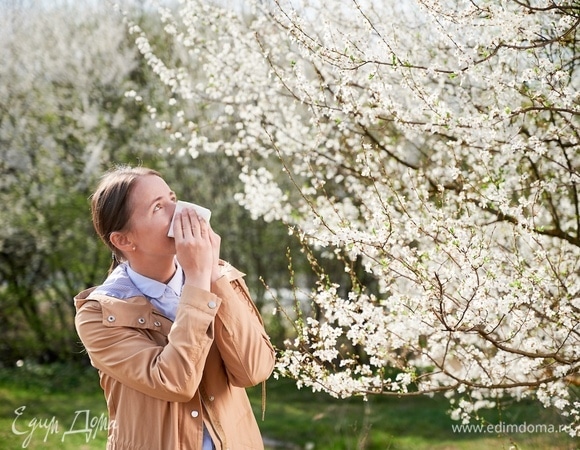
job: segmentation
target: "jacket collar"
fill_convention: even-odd
[[[74,299],[75,306],[77,310],[88,300],[100,300],[98,301],[119,299],[124,300],[131,299],[133,304],[138,303],[145,302],[151,307],[150,303],[134,284],[127,274],[126,268],[126,264],[120,264],[111,274],[101,286],[89,288],[80,292]],[[242,278],[245,274],[224,261],[220,261],[222,274],[230,281],[237,279]],[[142,300],[136,300],[139,296]]]

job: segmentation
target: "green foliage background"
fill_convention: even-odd
[[[109,267],[110,255],[96,237],[90,219],[89,197],[100,176],[113,165],[126,164],[147,166],[159,170],[180,199],[195,201],[212,209],[212,225],[222,238],[222,256],[247,274],[247,282],[271,323],[273,337],[282,340],[285,333],[282,325],[270,313],[275,304],[267,298],[261,277],[274,288],[287,277],[286,248],[296,246],[284,226],[253,220],[232,198],[240,186],[236,164],[216,154],[193,158],[187,154],[175,154],[165,150],[170,143],[165,129],[156,126],[157,121],[172,119],[167,102],[169,95],[147,68],[120,18],[107,7],[63,2],[48,7],[41,3],[4,2],[2,14],[0,56],[3,62],[0,74],[0,200],[4,206],[0,220],[0,324],[4,332],[0,347],[0,366],[11,367],[19,360],[42,362],[65,361],[87,361],[74,330],[73,296],[81,290],[102,282]],[[160,37],[162,33],[151,11],[135,10],[142,24],[146,23],[158,51],[169,59],[179,57]],[[137,92],[139,99],[125,95],[129,91]],[[150,108],[156,108],[156,118],[150,117]],[[194,114],[203,114],[203,107]]]

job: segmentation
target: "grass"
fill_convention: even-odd
[[[446,415],[447,402],[440,398],[374,398],[365,403],[360,399],[337,400],[321,393],[299,390],[288,380],[272,380],[267,382],[267,407],[264,421],[261,420],[261,390],[259,386],[248,390],[268,450],[298,449],[321,450],[428,450],[481,450],[485,449],[528,450],[577,450],[578,443],[563,433],[506,433],[499,430],[488,433],[454,433],[451,425],[458,425]],[[81,450],[104,449],[106,441],[106,407],[95,370],[66,365],[56,366],[27,366],[0,370],[0,448],[8,450],[22,448],[52,450]],[[486,418],[491,426],[502,424],[560,424],[562,417],[530,401],[512,405],[502,411],[490,411]]]
[[[579,448],[577,442],[564,433],[505,433],[508,424],[532,428],[532,424],[551,424],[556,428],[562,421],[562,417],[532,401],[513,404],[502,411],[487,411],[485,425],[492,427],[491,433],[453,433],[453,426],[460,425],[447,415],[448,401],[442,398],[415,397],[409,398],[373,398],[366,402],[361,399],[338,400],[321,393],[314,394],[309,391],[299,391],[288,381],[268,381],[266,414],[264,422],[258,421],[264,437],[274,437],[280,442],[288,443],[287,448],[310,448],[320,450],[353,450],[357,449],[378,450],[486,450],[490,449],[523,450],[571,450]],[[256,406],[256,416],[260,418],[259,390],[254,388],[250,392]]]

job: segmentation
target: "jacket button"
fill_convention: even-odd
[[[146,322],[144,318],[142,318],[142,317],[138,319],[139,324],[144,324]]]
[[[199,412],[195,410],[193,410],[192,412],[191,410],[191,415],[193,418],[197,418],[199,416]]]
[[[157,321],[155,321],[154,324],[155,326],[159,327],[161,326],[161,322]]]
[[[211,309],[215,309],[217,305],[218,304],[214,301],[210,301],[208,304],[208,307]]]
[[[115,320],[115,316],[111,315],[110,316],[109,315],[107,319],[108,321],[109,322],[114,322]]]
[[[210,399],[208,400],[213,402],[215,399],[215,397],[214,396],[210,396],[209,398]]]

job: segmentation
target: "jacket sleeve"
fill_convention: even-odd
[[[188,401],[195,395],[202,377],[205,361],[214,339],[214,323],[221,299],[210,292],[185,285],[175,320],[167,337],[168,343],[164,346],[158,345],[141,330],[127,326],[106,327],[101,306],[97,301],[87,301],[78,311],[75,318],[77,331],[95,367],[128,386],[150,396],[167,401]]]
[[[240,387],[248,387],[256,385],[265,380],[271,375],[275,362],[275,352],[265,331],[262,320],[258,311],[252,300],[245,282],[241,277],[231,280],[227,276],[223,276],[214,283],[212,289],[222,300],[216,319],[215,341],[223,360],[231,384]]]

